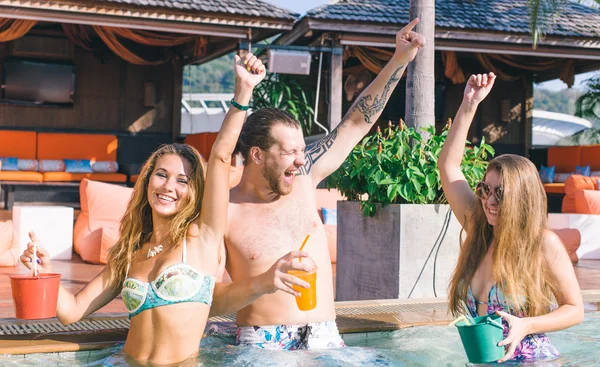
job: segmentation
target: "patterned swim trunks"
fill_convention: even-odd
[[[284,325],[262,326],[251,326],[238,328],[236,335],[236,345],[250,346],[267,349],[295,350],[304,349],[323,349],[344,347],[345,345],[340,335],[335,321],[327,321],[323,322],[311,323],[303,325]]]

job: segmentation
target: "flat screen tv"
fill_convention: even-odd
[[[62,105],[72,105],[75,83],[75,66],[73,65],[37,62],[13,59],[5,61],[3,69],[3,97],[6,102],[13,101],[27,102],[37,104]]]

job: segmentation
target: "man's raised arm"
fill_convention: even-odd
[[[380,116],[392,92],[396,86],[409,62],[413,60],[417,52],[424,44],[424,36],[411,31],[419,21],[418,17],[397,33],[396,38],[396,50],[391,59],[374,80],[359,96],[349,110],[337,128],[324,138],[307,146],[305,154],[306,158],[306,165],[300,169],[300,175],[310,175],[315,185],[332,173],[340,166],[356,144],[360,142]]]

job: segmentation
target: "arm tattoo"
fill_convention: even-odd
[[[363,114],[365,123],[370,124],[376,122],[370,120],[373,116],[383,111],[388,99],[388,94],[393,84],[394,85],[400,80],[401,76],[396,75],[405,67],[402,64],[392,75],[384,87],[381,97],[375,95],[374,101],[370,94],[360,97],[351,107],[343,120],[348,119],[350,115],[357,110]]]
[[[334,142],[337,137],[338,129],[336,128],[327,136],[318,141],[312,143],[307,146],[305,154],[305,158],[306,162],[304,166],[300,167],[298,175],[308,175],[311,170],[313,165],[330,149]]]

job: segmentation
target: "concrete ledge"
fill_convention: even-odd
[[[0,335],[0,354],[22,354],[85,351],[103,349],[125,341],[127,334],[127,328],[100,329],[93,328],[94,322],[119,324],[128,323],[127,315],[123,313],[93,315],[78,323],[92,325],[92,330],[66,331],[59,331],[43,333],[19,333],[18,330],[33,325],[40,325],[59,322],[55,319],[36,321],[26,321],[14,319],[0,319],[0,330],[12,330],[12,335]],[[341,334],[365,333],[397,330],[410,327],[430,325],[447,325],[453,318],[447,313],[447,300],[443,298],[426,299],[354,301],[336,302],[337,323]],[[210,318],[206,328],[206,335],[224,335],[234,337],[236,330],[234,314],[225,316]],[[587,290],[582,292],[587,312],[600,312],[600,290]]]

